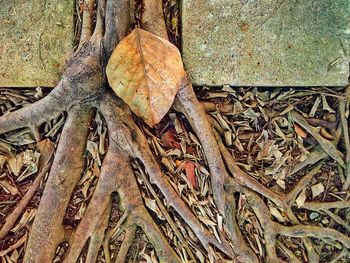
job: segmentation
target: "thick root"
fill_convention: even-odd
[[[116,183],[120,167],[123,165],[118,157],[119,153],[115,147],[110,146],[102,165],[101,174],[98,182],[96,188],[82,219],[74,233],[70,239],[70,246],[65,258],[64,262],[76,262],[86,242],[93,233],[100,222],[103,215],[109,208],[111,194],[116,190]]]
[[[21,214],[35,194],[41,182],[49,170],[51,166],[51,162],[47,164],[46,164],[37,176],[32,185],[25,195],[17,205],[10,215],[8,215],[3,225],[0,230],[0,239],[3,239],[15,225],[17,220]]]
[[[82,107],[69,115],[63,130],[62,135],[43,195],[40,202],[29,238],[24,259],[24,262],[50,262],[53,260],[57,246],[65,239],[65,233],[63,225],[63,220],[70,198],[75,186],[79,180],[84,167],[84,159],[83,154],[88,133],[88,128],[91,118],[91,113]]]
[[[111,140],[112,140],[119,145],[123,145],[123,151],[127,151],[131,158],[137,158],[141,160],[150,177],[150,181],[158,187],[164,196],[169,207],[173,207],[180,215],[183,219],[191,228],[201,242],[204,248],[209,248],[209,244],[212,244],[227,254],[233,257],[233,255],[230,248],[226,242],[222,244],[207,230],[203,227],[197,218],[193,214],[179,196],[161,171],[159,166],[150,150],[146,139],[138,127],[134,123],[130,113],[123,102],[117,103],[109,97],[105,97],[101,102],[100,109],[106,119],[107,124],[111,134]],[[118,112],[110,111],[109,108],[119,109]],[[123,120],[122,124],[116,120]]]

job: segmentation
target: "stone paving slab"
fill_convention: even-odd
[[[73,6],[74,0],[0,0],[0,87],[27,87],[44,86],[53,87],[58,83],[66,62],[72,52],[73,32]]]
[[[195,85],[217,85],[228,84],[240,86],[347,86],[349,73],[350,31],[350,0],[199,0],[182,0],[182,12],[183,56],[185,66]]]

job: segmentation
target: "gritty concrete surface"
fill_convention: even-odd
[[[182,12],[183,56],[185,66],[195,85],[215,85],[229,84],[239,86],[342,86],[348,84],[349,68],[350,36],[350,0],[200,0],[182,0]]]
[[[73,6],[74,0],[10,0],[0,0],[0,87],[27,87],[44,86],[53,87],[58,83],[66,62],[72,52],[73,34]]]

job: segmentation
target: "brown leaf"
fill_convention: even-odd
[[[36,147],[37,147],[41,155],[40,154],[39,165],[39,169],[42,169],[50,160],[54,152],[54,143],[50,140],[48,138],[37,143]]]
[[[193,187],[194,188],[196,188],[197,185],[195,171],[195,165],[191,162],[185,162],[185,170],[187,178]]]
[[[152,126],[158,123],[168,111],[172,104],[175,96],[180,86],[186,75],[183,66],[179,50],[172,44],[166,40],[141,29],[135,29],[120,42],[114,51],[107,65],[106,72],[109,83],[117,95],[123,99],[130,107],[135,114],[144,119],[146,123]]]
[[[302,138],[306,138],[307,137],[307,133],[299,126],[300,125],[294,124],[294,128],[296,133]]]
[[[181,149],[181,145],[180,144],[176,138],[175,136],[176,132],[175,129],[169,129],[169,130],[162,134],[161,137],[163,143],[165,147],[170,148],[174,148]]]
[[[7,162],[11,169],[11,170],[15,176],[17,176],[19,175],[21,170],[23,166],[23,153],[20,153],[13,157],[8,160]]]

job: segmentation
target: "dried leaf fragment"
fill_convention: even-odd
[[[301,193],[299,195],[296,200],[296,203],[298,207],[299,208],[303,206],[306,200],[306,193],[304,188]]]
[[[114,51],[107,65],[106,72],[109,83],[115,93],[127,103],[135,114],[144,119],[146,123],[152,126],[158,123],[168,111],[172,104],[179,88],[186,75],[179,50],[175,46],[165,39],[158,37],[142,29],[135,29],[120,42]]]
[[[318,183],[314,185],[311,188],[313,198],[314,198],[321,194],[324,190],[325,189],[323,184],[322,183]]]
[[[295,124],[294,123],[294,127],[296,134],[297,134],[302,138],[306,138],[307,136],[307,132],[304,131],[299,125]]]

